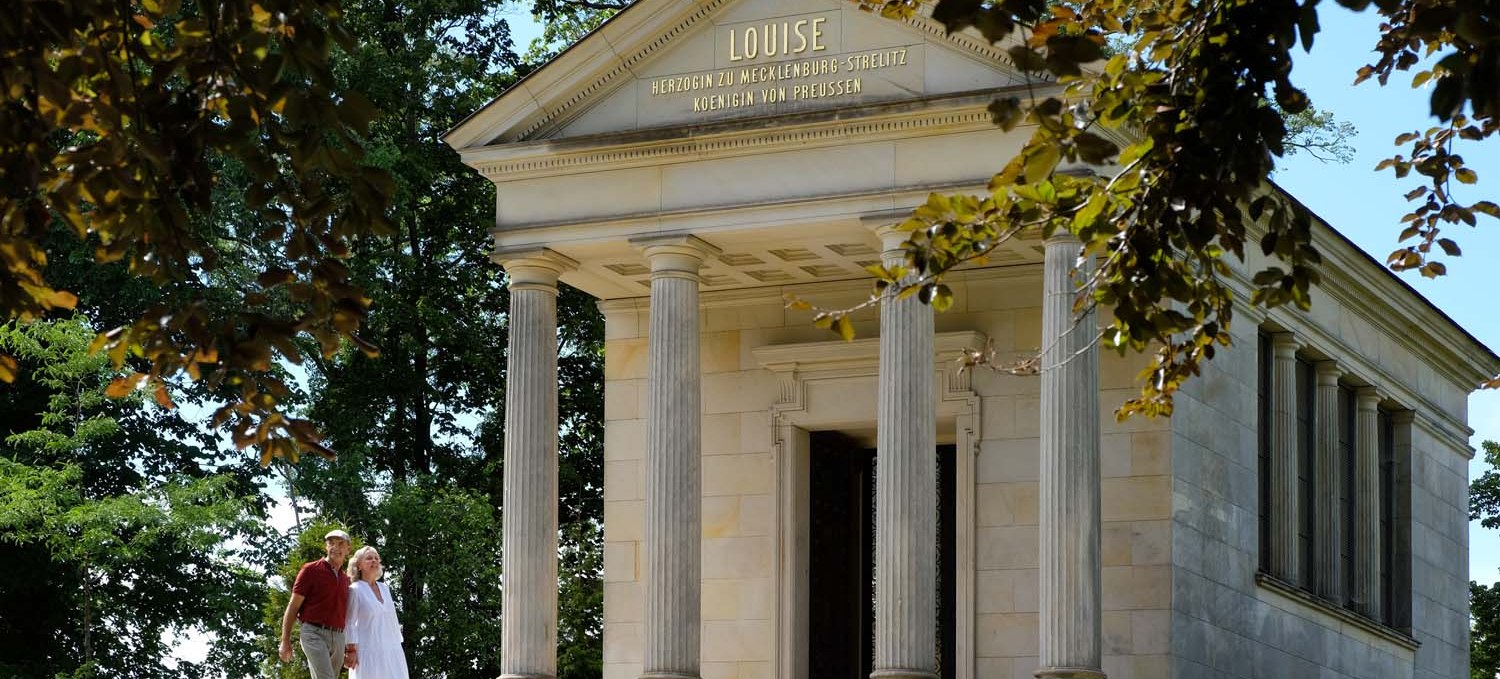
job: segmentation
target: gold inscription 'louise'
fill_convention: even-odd
[[[785,21],[729,30],[729,61],[733,62],[764,57],[825,51],[826,47],[822,42],[822,25],[827,19],[821,17],[809,20]]]

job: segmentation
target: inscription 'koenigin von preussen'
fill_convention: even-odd
[[[863,80],[858,77],[827,77],[908,65],[908,49],[904,47],[873,52],[733,68],[651,80],[650,95],[655,96],[719,89],[740,89],[732,92],[694,96],[692,103],[694,112],[706,112],[726,109],[832,97],[857,95],[863,92]],[[811,82],[793,82],[813,78],[821,78]],[[753,85],[764,85],[759,88],[747,88]]]

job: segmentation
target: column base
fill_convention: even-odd
[[[540,674],[519,674],[510,673],[506,674],[502,674],[498,679],[556,679],[556,677],[552,675]]]
[[[640,679],[701,679],[700,674],[694,674],[665,671],[648,671],[640,675]]]
[[[1106,675],[1099,669],[1091,668],[1080,668],[1057,667],[1038,669],[1033,675],[1039,679],[1107,679]]]
[[[874,670],[870,675],[870,679],[938,679],[938,674],[929,671],[913,669],[886,668]]]

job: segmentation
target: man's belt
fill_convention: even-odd
[[[302,624],[307,625],[341,634],[344,631],[343,628],[337,628],[320,624],[318,623],[307,621],[302,621]]]

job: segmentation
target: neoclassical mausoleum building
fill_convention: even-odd
[[[508,271],[512,302],[505,441],[503,665],[508,678],[556,675],[556,287],[561,281],[597,297],[606,319],[605,678],[783,679],[1088,677],[1467,678],[1467,395],[1500,359],[1324,223],[1314,239],[1326,262],[1311,312],[1242,308],[1233,328],[1235,342],[1186,387],[1171,418],[1116,421],[1112,411],[1134,392],[1142,359],[1089,349],[1091,317],[1071,317],[1077,241],[1020,237],[950,280],[957,303],[941,315],[913,300],[867,308],[855,316],[859,340],[842,342],[784,303],[787,292],[827,309],[856,305],[871,291],[865,266],[900,255],[897,222],[931,192],[978,192],[1030,132],[997,130],[985,108],[995,97],[1044,93],[1051,87],[1014,70],[999,49],[970,34],[947,35],[935,22],[886,20],[839,0],[641,0],[451,131],[446,140],[497,186],[494,259]],[[1004,360],[1044,352],[1040,377],[958,368],[956,356],[988,345]]]

